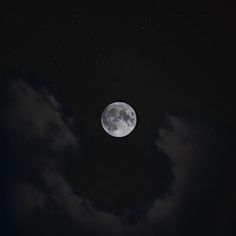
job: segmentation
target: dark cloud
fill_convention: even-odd
[[[39,189],[32,183],[31,183],[24,181],[17,181],[11,188],[12,195],[11,197],[12,209],[14,209],[14,214],[12,215],[15,221],[19,223],[24,225],[26,221],[28,221],[32,216],[32,212],[39,208],[45,209],[47,197],[46,195],[43,191]]]
[[[171,160],[173,164],[173,170],[175,177],[175,181],[171,189],[171,194],[164,198],[157,199],[153,207],[149,209],[147,216],[150,221],[161,228],[165,227],[166,231],[172,235],[178,232],[184,234],[199,235],[201,231],[205,231],[206,235],[217,234],[220,228],[225,233],[229,231],[228,224],[220,224],[216,226],[216,222],[218,222],[216,210],[221,208],[222,200],[222,194],[226,197],[229,190],[222,186],[225,180],[224,172],[228,167],[225,168],[225,163],[235,164],[231,156],[227,154],[233,148],[232,143],[231,131],[228,128],[218,127],[213,123],[205,122],[205,124],[189,120],[187,117],[183,118],[172,116],[168,116],[165,125],[159,129],[159,137],[156,143],[159,149],[165,153]],[[213,135],[219,132],[223,136]]]
[[[34,88],[29,84],[22,80],[16,80],[18,81],[11,82],[8,86],[8,93],[11,100],[11,104],[7,110],[6,116],[11,129],[16,133],[23,133],[23,137],[29,140],[36,139],[46,139],[52,149],[60,151],[64,149],[69,146],[75,147],[78,145],[77,140],[73,133],[71,132],[69,122],[64,121],[60,113],[60,106],[53,96],[48,93],[45,89],[38,90]]]
[[[204,143],[201,139],[203,134],[203,129],[201,126],[189,123],[183,119],[173,116],[169,116],[165,125],[159,129],[159,137],[156,142],[156,144],[160,150],[164,152],[170,159],[173,165],[173,170],[175,177],[175,181],[171,189],[171,194],[165,198],[161,199],[157,199],[153,207],[149,210],[148,215],[151,221],[155,222],[166,223],[175,223],[179,213],[179,209],[183,207],[184,202],[184,198],[189,194],[192,178],[193,171],[196,167],[196,163],[201,156],[204,149]]]
[[[174,182],[171,186],[169,194],[160,195],[143,215],[142,220],[133,224],[129,224],[128,213],[120,216],[94,207],[93,202],[78,194],[65,176],[63,165],[66,161],[67,154],[65,150],[69,147],[75,151],[78,159],[80,153],[78,137],[75,133],[70,121],[74,118],[66,119],[61,110],[62,106],[46,89],[36,89],[24,80],[16,80],[8,84],[7,91],[10,101],[9,105],[3,114],[6,119],[5,123],[11,131],[13,141],[20,141],[15,146],[14,159],[18,159],[19,166],[14,167],[17,172],[26,172],[14,176],[10,189],[11,195],[11,210],[13,219],[18,226],[31,227],[37,229],[41,222],[47,222],[41,227],[49,227],[46,235],[57,231],[64,224],[58,225],[56,220],[50,223],[50,218],[61,219],[66,218],[67,225],[75,227],[73,232],[79,232],[85,230],[103,235],[151,235],[173,235],[184,220],[183,215],[187,214],[186,206],[195,209],[187,204],[197,196],[201,183],[208,181],[212,183],[212,179],[206,181],[206,172],[209,172],[211,162],[213,157],[216,165],[219,165],[219,156],[215,156],[219,149],[216,145],[209,155],[210,151],[216,142],[212,141],[211,130],[207,125],[198,124],[182,118],[169,115],[165,123],[159,128],[156,143],[157,149],[170,159],[174,176]],[[202,168],[203,161],[207,163],[207,170]],[[200,180],[197,187],[195,183],[196,179]]]

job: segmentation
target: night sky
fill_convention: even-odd
[[[194,6],[190,1],[187,5],[182,1],[173,6],[172,10],[155,5],[150,2],[132,5],[100,4],[91,5],[24,8],[20,7],[0,9],[0,17],[0,181],[0,235],[45,236],[101,235],[118,236],[150,236],[235,235],[236,205],[235,112],[235,89],[233,84],[235,77],[235,20],[233,9],[219,8],[218,12],[209,11],[206,7]],[[137,115],[137,125],[132,133],[122,138],[111,137],[102,129],[101,115],[106,106],[115,101],[122,101],[132,105]]]

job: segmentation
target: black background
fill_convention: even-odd
[[[98,3],[93,5],[22,8],[24,7],[2,8],[0,20],[1,32],[0,58],[2,78],[20,76],[29,80],[36,86],[45,86],[64,107],[63,114],[72,114],[76,120],[80,144],[80,152],[68,152],[68,160],[63,165],[63,172],[76,194],[90,200],[95,208],[121,216],[129,210],[131,222],[136,222],[145,211],[151,206],[155,199],[167,196],[175,179],[172,168],[173,164],[166,154],[157,149],[158,128],[165,126],[166,116],[171,115],[179,117],[185,117],[194,122],[212,127],[215,138],[200,158],[212,155],[210,150],[219,147],[214,163],[211,158],[202,163],[202,179],[192,181],[196,188],[214,175],[215,185],[199,187],[199,192],[205,192],[204,197],[199,193],[186,203],[179,220],[187,225],[180,223],[174,235],[195,232],[195,228],[199,226],[198,234],[204,228],[207,235],[216,234],[219,228],[211,229],[218,218],[221,229],[233,225],[234,216],[218,210],[220,204],[223,210],[227,208],[227,203],[232,204],[231,209],[235,209],[235,191],[232,187],[235,182],[234,165],[228,166],[229,162],[235,163],[233,150],[235,121],[234,84],[235,45],[234,26],[235,19],[233,10],[219,7],[218,11],[212,12],[207,7],[178,3],[173,10],[154,5],[150,1],[139,5],[102,5]],[[108,136],[101,128],[100,116],[104,108],[113,101],[126,101],[136,110],[138,120],[137,127],[129,136],[119,139]],[[188,222],[188,216],[194,213],[193,220]],[[223,235],[234,235],[231,229]],[[71,225],[71,236],[76,231]],[[226,219],[227,223],[223,220],[225,214]],[[10,149],[15,149],[13,144]]]

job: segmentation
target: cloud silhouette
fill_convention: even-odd
[[[6,114],[8,122],[13,132],[17,133],[24,133],[23,137],[28,140],[37,139],[43,139],[48,142],[49,146],[54,150],[60,151],[70,146],[73,147],[77,147],[78,143],[76,138],[71,130],[70,124],[64,120],[60,111],[60,106],[56,99],[51,95],[43,88],[39,89],[35,89],[28,83],[23,80],[17,80],[9,83],[7,90],[11,103],[8,109]]]
[[[173,165],[173,170],[175,177],[175,181],[171,189],[171,194],[165,198],[161,199],[157,199],[154,205],[147,214],[149,219],[153,222],[164,222],[175,223],[178,218],[179,210],[183,207],[184,199],[186,199],[187,195],[191,194],[191,187],[192,175],[196,166],[197,162],[201,156],[204,148],[204,144],[201,139],[203,134],[203,130],[202,127],[195,124],[190,123],[183,119],[173,116],[168,116],[165,125],[159,129],[159,137],[156,142],[157,147],[167,155],[170,159]]]
[[[194,194],[197,190],[193,184],[195,179],[200,177],[199,170],[201,169],[202,159],[206,157],[204,153],[209,142],[209,130],[201,125],[179,117],[168,115],[165,123],[159,129],[155,146],[171,160],[175,180],[168,195],[157,198],[144,215],[143,220],[135,224],[129,224],[127,215],[120,216],[100,210],[94,208],[91,201],[81,196],[75,191],[65,175],[63,166],[67,156],[66,150],[71,147],[79,158],[80,152],[78,137],[74,130],[69,118],[62,113],[62,105],[46,90],[42,88],[35,88],[24,80],[13,80],[7,85],[8,106],[4,111],[5,123],[11,134],[11,139],[16,149],[12,153],[12,157],[19,165],[15,166],[15,171],[12,185],[10,189],[11,193],[11,212],[15,215],[14,220],[18,226],[27,228],[31,224],[32,230],[36,232],[38,227],[49,228],[45,235],[50,235],[64,225],[66,230],[68,224],[73,227],[73,231],[78,233],[84,230],[105,235],[148,235],[153,236],[157,234],[162,235],[173,235],[176,230],[181,219],[180,215],[186,208],[186,203]],[[43,227],[40,222],[46,222]],[[57,234],[62,234],[63,230]],[[57,225],[59,220],[61,224]]]

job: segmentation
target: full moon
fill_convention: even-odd
[[[136,113],[132,107],[126,103],[122,102],[113,102],[106,107],[102,113],[101,117],[101,121],[103,129],[110,135],[114,137],[122,137],[126,136],[131,133],[134,129],[136,125],[137,121]]]

